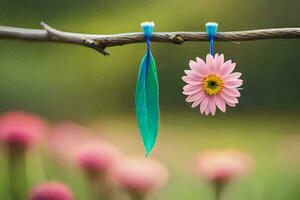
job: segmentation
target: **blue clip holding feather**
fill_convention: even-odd
[[[210,54],[213,55],[214,53],[214,39],[216,35],[218,27],[218,24],[214,22],[209,22],[207,23],[206,24],[206,31],[208,35],[210,44]]]
[[[138,125],[140,132],[144,145],[146,152],[146,156],[148,156],[155,144],[156,139],[158,131],[159,121],[159,90],[157,74],[156,65],[155,60],[151,52],[150,46],[150,42],[154,27],[154,22],[145,22],[141,24],[145,36],[147,47],[146,52],[141,62],[136,86],[135,102],[136,104],[136,114]]]
[[[147,48],[147,52],[145,53],[149,54],[151,53],[150,48],[150,41],[153,33],[154,27],[154,25],[155,27],[154,22],[145,22],[141,23],[141,28],[143,29],[144,35],[146,39]]]
[[[152,35],[154,27],[154,22],[144,22],[140,24],[142,25],[141,26],[143,30],[145,37],[150,39]]]

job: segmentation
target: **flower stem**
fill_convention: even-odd
[[[214,199],[217,200],[221,200],[222,199],[222,195],[224,186],[225,185],[221,183],[217,183],[214,185],[215,191],[215,195]]]
[[[147,195],[145,194],[147,193],[141,193],[133,191],[129,191],[129,194],[132,200],[146,200]]]
[[[8,164],[8,172],[9,184],[10,198],[13,200],[22,200],[26,199],[27,186],[26,165],[26,161],[25,152],[23,151],[19,151],[15,149],[10,149],[7,154]]]
[[[111,191],[107,181],[106,178],[107,177],[99,176],[95,176],[93,177],[89,176],[87,177],[89,189],[91,194],[91,199],[94,200],[108,200],[112,199],[112,191]]]

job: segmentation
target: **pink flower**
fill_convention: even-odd
[[[35,144],[37,141],[46,130],[46,126],[43,120],[39,117],[35,115],[29,113],[18,111],[13,112],[9,112],[4,114],[0,116],[0,141],[4,144],[10,148],[25,149]]]
[[[183,94],[188,96],[185,101],[192,103],[192,109],[200,105],[200,112],[202,113],[215,115],[216,107],[218,107],[222,112],[226,112],[226,104],[234,108],[238,102],[237,97],[240,97],[240,93],[238,89],[244,82],[240,79],[241,73],[237,72],[232,73],[236,65],[231,60],[224,62],[224,55],[222,54],[219,56],[217,53],[214,58],[212,55],[208,54],[206,57],[206,63],[200,58],[196,57],[196,61],[190,61],[189,65],[190,65],[191,70],[185,70],[186,75],[181,78],[188,84],[183,87]]]
[[[47,144],[50,152],[54,157],[60,161],[65,162],[73,162],[74,152],[81,144],[94,139],[93,135],[92,134],[89,130],[82,126],[76,123],[67,121],[65,122],[61,122],[53,127],[47,136]]]
[[[90,142],[83,145],[78,148],[75,154],[75,157],[77,165],[85,172],[92,175],[96,175],[98,174],[102,175],[106,173],[116,162],[120,157],[120,153],[117,148],[110,144],[102,142],[103,143],[97,142]]]
[[[253,168],[254,162],[252,158],[247,154],[240,151],[230,150],[216,151],[218,150],[209,150],[199,154],[195,159],[195,172],[202,178],[213,183],[217,184],[221,184],[226,183],[233,179],[243,176],[249,173],[249,171]]]
[[[61,183],[52,181],[54,182],[46,182],[39,185],[34,188],[33,189],[30,194],[29,196],[29,200],[71,200],[75,199],[73,197],[72,191],[65,185]]]
[[[139,194],[145,194],[151,191],[156,188],[158,188],[166,184],[168,180],[168,172],[167,168],[157,161],[149,158],[128,158],[120,161],[116,166],[112,173],[112,177],[116,184],[132,193]]]
[[[100,142],[91,142],[91,141],[79,146],[75,153],[75,161],[76,165],[80,168],[86,177],[88,181],[91,190],[93,194],[101,199],[111,199],[112,195],[113,195],[112,190],[112,183],[110,177],[111,171],[116,164],[120,157],[120,153],[118,149],[112,145],[108,143]]]

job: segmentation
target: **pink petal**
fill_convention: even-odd
[[[218,108],[223,112],[227,111],[226,110],[226,105],[224,100],[221,95],[217,95],[216,97],[215,95],[215,101]]]
[[[183,89],[183,90],[187,92],[195,90],[199,88],[202,88],[196,85],[194,85],[188,84],[184,86]]]
[[[237,89],[233,88],[229,89],[230,88],[224,88],[221,90],[229,96],[240,97],[241,96],[239,91]]]
[[[185,70],[183,71],[187,74],[185,75],[190,75],[188,74],[192,73],[192,70]]]
[[[192,60],[190,60],[189,65],[192,70],[193,71],[197,73],[198,75],[198,73],[201,74],[201,72],[200,68],[201,68],[199,64],[196,62]]]
[[[186,102],[193,102],[199,99],[200,99],[204,92],[202,90],[201,92],[191,95],[186,98]]]
[[[216,61],[218,60],[219,56],[218,52],[217,54],[216,52],[215,56],[211,56],[213,57],[213,62],[212,69],[211,73],[214,74],[215,74],[216,70]]]
[[[200,105],[200,112],[203,113],[208,105],[209,101],[209,97],[207,96],[205,96],[202,101]]]
[[[200,103],[201,101],[201,99],[197,99],[199,100],[194,101],[192,105],[190,106],[193,108],[197,107]]]
[[[222,64],[224,63],[224,58],[225,60],[224,55],[225,54],[220,54],[219,58],[218,59],[217,63]]]
[[[236,63],[232,63],[231,60],[229,60],[225,62],[222,66],[220,70],[220,75],[222,76],[226,76],[230,74],[234,69],[236,65]]]
[[[214,73],[214,58],[211,56],[213,55],[207,54],[206,59],[206,65],[209,73]]]
[[[198,81],[202,82],[203,80],[203,78],[199,76],[194,73],[191,74],[187,76],[191,77],[190,78],[196,81]]]
[[[205,63],[201,58],[197,57],[196,56],[196,60],[197,62],[200,66],[199,70],[201,71],[201,75],[203,76],[207,75],[209,71],[208,70]]]
[[[205,110],[205,115],[207,116],[210,112],[210,106],[208,105]]]
[[[198,73],[195,72],[191,70],[185,70],[183,71],[187,74],[186,75],[193,77],[202,78],[202,76]]]
[[[217,52],[214,57],[214,61],[216,62],[219,57],[219,54]]]
[[[201,80],[195,79],[189,76],[183,76],[182,79],[183,81],[189,84],[194,85],[200,85],[201,84]]]
[[[233,88],[236,88],[241,86],[242,84],[243,86],[243,81],[241,79],[237,79],[234,81],[230,81],[224,82],[224,87],[227,88],[231,88],[229,89]]]
[[[203,89],[199,88],[194,90],[188,91],[183,91],[182,93],[185,95],[191,95],[199,92]]]
[[[210,102],[209,100],[210,104],[210,111],[213,116],[215,115],[216,109],[216,103],[213,95],[211,98],[210,96]]]
[[[236,97],[227,95],[227,94],[222,91],[221,94],[221,95],[225,101],[231,104],[235,104],[239,102],[238,101]]]
[[[213,57],[214,62],[214,66],[216,64],[218,59],[219,59],[219,54],[217,52]]]
[[[225,82],[226,81],[232,81],[237,79],[241,77],[239,76],[243,75],[239,72],[235,72],[229,75],[225,78],[224,79],[223,81]]]
[[[235,104],[231,104],[233,103],[226,102],[226,104],[232,107],[235,107],[237,105]]]
[[[224,56],[222,53],[218,58],[217,60],[216,58],[215,65],[215,73],[219,74],[219,73],[224,62]]]
[[[202,77],[196,73],[190,70],[185,70],[185,71],[186,73],[188,77],[190,77],[195,80],[201,80],[202,82],[203,78],[204,77]],[[190,71],[188,72],[186,72],[186,71]]]

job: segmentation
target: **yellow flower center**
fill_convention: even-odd
[[[204,78],[203,84],[203,88],[207,95],[211,95],[210,96],[219,94],[221,91],[224,85],[222,79],[218,76],[212,74]]]

